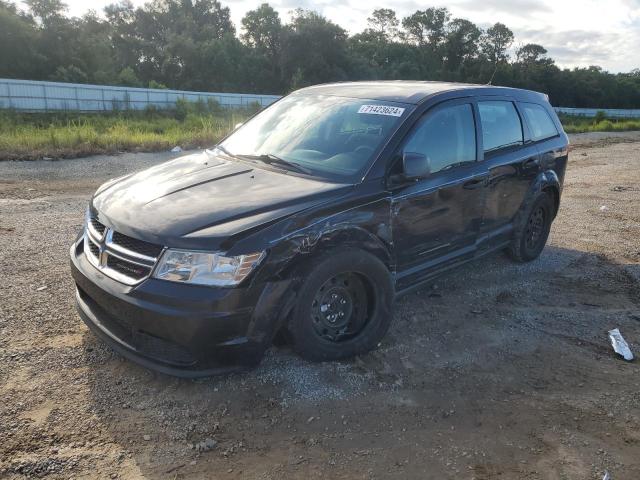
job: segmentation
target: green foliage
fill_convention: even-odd
[[[148,88],[153,89],[167,89],[167,86],[163,84],[152,79],[148,83]]]
[[[596,117],[590,118],[581,116],[567,115],[560,115],[560,119],[566,132],[571,133],[596,132],[618,132],[625,131],[640,130],[640,119],[608,119],[603,115],[596,115]],[[598,112],[598,114],[603,113],[605,112]]]
[[[100,153],[112,153],[120,151],[150,151],[167,150],[177,145],[187,148],[210,147],[229,132],[237,122],[243,122],[250,114],[250,110],[221,110],[218,114],[205,113],[199,114],[189,111],[183,120],[176,120],[174,112],[149,109],[139,112],[130,111],[125,113],[97,114],[58,113],[54,114],[21,114],[13,112],[0,112],[0,160],[11,159],[36,159],[44,156],[55,157],[72,157]]]
[[[52,80],[61,82],[76,83],[87,83],[88,78],[87,74],[78,67],[74,65],[71,65],[67,67],[58,67],[52,76]]]
[[[182,98],[179,98],[176,102],[174,113],[174,118],[179,121],[184,121],[188,114],[191,107],[190,106],[189,102]]]
[[[371,11],[366,30],[352,35],[317,12],[299,9],[293,12],[289,23],[283,23],[277,11],[266,3],[244,14],[238,36],[231,20],[231,11],[217,0],[161,0],[142,2],[136,8],[130,0],[114,3],[104,8],[104,17],[91,12],[79,18],[70,18],[62,0],[26,0],[20,3],[2,0],[0,4],[0,77],[207,91],[283,94],[297,88],[324,82],[367,79],[402,79],[458,81],[519,87],[546,92],[554,105],[600,108],[640,108],[640,69],[629,73],[611,74],[598,67],[559,69],[542,44],[521,45],[510,58],[509,51],[515,41],[513,31],[500,22],[483,29],[466,19],[453,17],[447,8],[426,7],[400,19],[392,8],[381,8]],[[116,108],[126,110],[126,102]]]
[[[118,84],[125,86],[136,87],[141,87],[142,85],[141,81],[139,80],[134,71],[131,67],[126,67],[121,70],[117,77],[118,81]]]

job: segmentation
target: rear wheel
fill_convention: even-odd
[[[511,244],[507,250],[510,256],[515,260],[521,262],[526,262],[534,260],[540,255],[546,244],[553,218],[554,206],[553,200],[550,195],[546,193],[542,193],[535,200],[530,207],[521,218],[524,221],[520,221]]]
[[[288,327],[295,351],[304,358],[317,361],[339,359],[363,353],[374,348],[386,332],[391,321],[391,306],[393,299],[393,287],[389,273],[383,263],[375,257],[365,252],[356,250],[349,250],[342,252],[333,252],[314,260],[302,273],[303,281],[298,294],[298,300],[292,314]]]

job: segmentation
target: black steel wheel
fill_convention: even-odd
[[[317,291],[312,303],[311,313],[314,329],[317,335],[326,340],[333,342],[342,342],[358,334],[365,327],[368,317],[368,294],[363,279],[357,274],[349,272],[333,276],[324,283]]]
[[[546,244],[550,230],[555,206],[553,198],[549,194],[542,192],[533,200],[528,209],[523,210],[519,215],[520,220],[517,220],[513,239],[507,250],[512,259],[521,262],[526,262],[534,260],[540,255]]]
[[[327,252],[310,261],[298,271],[298,277],[301,281],[296,302],[287,327],[295,351],[304,358],[316,361],[339,359],[361,354],[375,348],[386,332],[392,319],[391,308],[394,296],[392,280],[387,267],[376,257],[366,252],[352,249]]]
[[[535,250],[538,246],[539,242],[543,239],[546,226],[546,216],[544,206],[538,206],[530,215],[527,224],[525,234],[525,243],[528,250]]]

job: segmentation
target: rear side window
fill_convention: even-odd
[[[478,104],[483,134],[484,151],[489,152],[512,146],[523,145],[523,134],[521,121],[519,116],[513,103],[508,101],[480,101]]]
[[[557,129],[554,123],[546,109],[540,105],[529,103],[522,103],[521,105],[524,115],[531,130],[532,140],[537,141],[556,136],[558,133]]]
[[[441,108],[433,113],[428,113],[411,135],[403,150],[405,152],[421,153],[430,159],[432,173],[461,164],[476,160],[476,148],[475,125],[472,107],[469,103]]]

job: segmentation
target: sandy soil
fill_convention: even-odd
[[[640,354],[640,134],[572,136],[573,149],[561,209],[543,257],[527,265],[515,265],[500,253],[462,268],[397,302],[392,330],[375,352],[344,363],[308,364],[283,347],[273,348],[259,368],[248,373],[191,382],[158,375],[122,359],[94,338],[75,315],[67,249],[80,227],[90,193],[104,180],[169,158],[168,154],[142,154],[59,161],[0,163],[0,477],[281,479],[286,478],[377,479],[601,479],[607,469],[615,480],[640,478],[640,363],[626,363],[612,353],[605,332],[618,326],[635,351]]]

